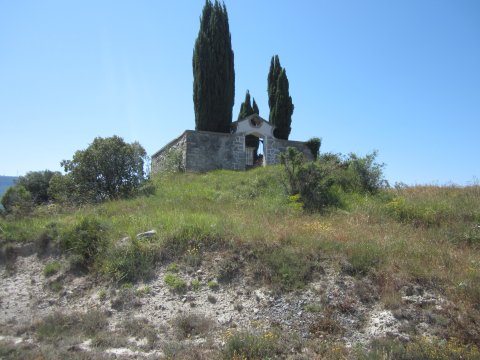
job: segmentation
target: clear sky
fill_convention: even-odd
[[[236,92],[233,116],[235,121],[247,88],[257,101],[261,116],[268,119],[267,78],[271,55],[278,54],[290,80],[290,92],[295,106],[290,140],[306,140],[316,135],[323,139],[321,151],[365,154],[375,149],[379,151],[379,161],[386,163],[385,175],[392,184],[400,181],[409,184],[470,184],[480,179],[480,0],[306,0],[290,1],[226,0],[235,57]],[[75,151],[86,148],[96,136],[119,135],[129,142],[138,140],[150,155],[186,129],[194,129],[192,90],[192,53],[204,0],[70,0],[0,0],[0,175],[21,175],[32,170],[60,170],[61,159],[70,159]]]

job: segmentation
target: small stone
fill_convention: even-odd
[[[144,232],[136,235],[137,239],[146,238],[152,237],[156,235],[156,230],[151,230]]]

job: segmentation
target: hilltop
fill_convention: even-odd
[[[40,206],[28,217],[0,219],[1,258],[0,289],[0,358],[95,358],[262,359],[266,358],[321,359],[479,359],[480,318],[480,187],[445,187],[425,186],[384,189],[375,194],[339,193],[339,206],[319,212],[305,211],[298,197],[286,195],[283,167],[273,166],[244,172],[216,171],[204,174],[176,173],[158,176],[152,180],[156,192],[150,195],[75,208],[57,205]]]

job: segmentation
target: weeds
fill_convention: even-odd
[[[43,273],[45,277],[49,277],[57,273],[61,270],[62,266],[60,262],[56,261],[52,261],[47,264],[46,265],[44,268]]]
[[[277,351],[277,335],[271,332],[266,332],[260,335],[256,335],[244,332],[227,332],[227,340],[223,352],[223,359],[266,359],[275,356]]]
[[[80,257],[84,266],[92,265],[97,256],[105,251],[107,247],[106,230],[106,226],[102,223],[93,217],[84,217],[71,228],[63,233],[60,240],[61,246],[64,250]]]
[[[33,326],[37,337],[42,341],[58,342],[60,340],[73,337],[93,337],[99,332],[105,329],[108,324],[105,313],[97,310],[92,310],[85,313],[73,313],[68,315],[60,313],[53,314],[48,316],[38,323]]]
[[[278,247],[271,249],[263,249],[258,252],[258,258],[257,277],[263,278],[275,288],[279,290],[285,290],[287,291],[303,287],[310,277],[314,266],[308,258],[298,256],[293,249],[285,247]]]
[[[167,286],[173,291],[178,292],[176,293],[181,293],[185,292],[187,287],[187,283],[182,279],[176,275],[175,274],[167,273],[164,278],[164,281]]]
[[[192,280],[190,285],[193,291],[199,291],[201,286],[200,280],[196,279],[194,279]]]
[[[180,314],[173,319],[173,324],[175,328],[180,339],[191,338],[189,337],[206,334],[212,327],[214,323],[210,320],[203,315],[195,314]]]
[[[208,288],[211,290],[215,291],[219,289],[219,286],[217,282],[213,280],[210,280],[207,284]]]

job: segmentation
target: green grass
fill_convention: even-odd
[[[167,273],[164,278],[164,281],[167,286],[172,290],[176,292],[181,293],[185,292],[185,291],[187,287],[187,283],[177,275],[171,273]]]
[[[53,275],[57,273],[61,270],[62,266],[60,262],[56,261],[52,261],[45,265],[43,272],[44,276],[48,277]]]
[[[348,261],[353,275],[359,277],[370,276],[380,289],[384,302],[393,302],[402,283],[417,282],[438,289],[451,300],[458,303],[479,321],[480,285],[480,186],[458,187],[422,186],[383,190],[376,195],[339,192],[341,207],[320,214],[306,212],[287,196],[282,183],[282,168],[278,165],[245,172],[215,171],[204,174],[170,174],[153,178],[157,190],[154,195],[85,206],[80,209],[37,210],[27,218],[0,217],[0,243],[35,241],[48,234],[53,244],[57,244],[73,259],[87,266],[89,271],[99,273],[118,282],[135,282],[150,277],[156,265],[174,263],[186,268],[199,266],[206,253],[216,251],[246,255],[241,272],[253,272],[259,280],[279,291],[291,291],[302,287],[309,282],[320,258],[330,258],[334,262]],[[136,234],[152,229],[158,231],[155,237],[136,240]]]

